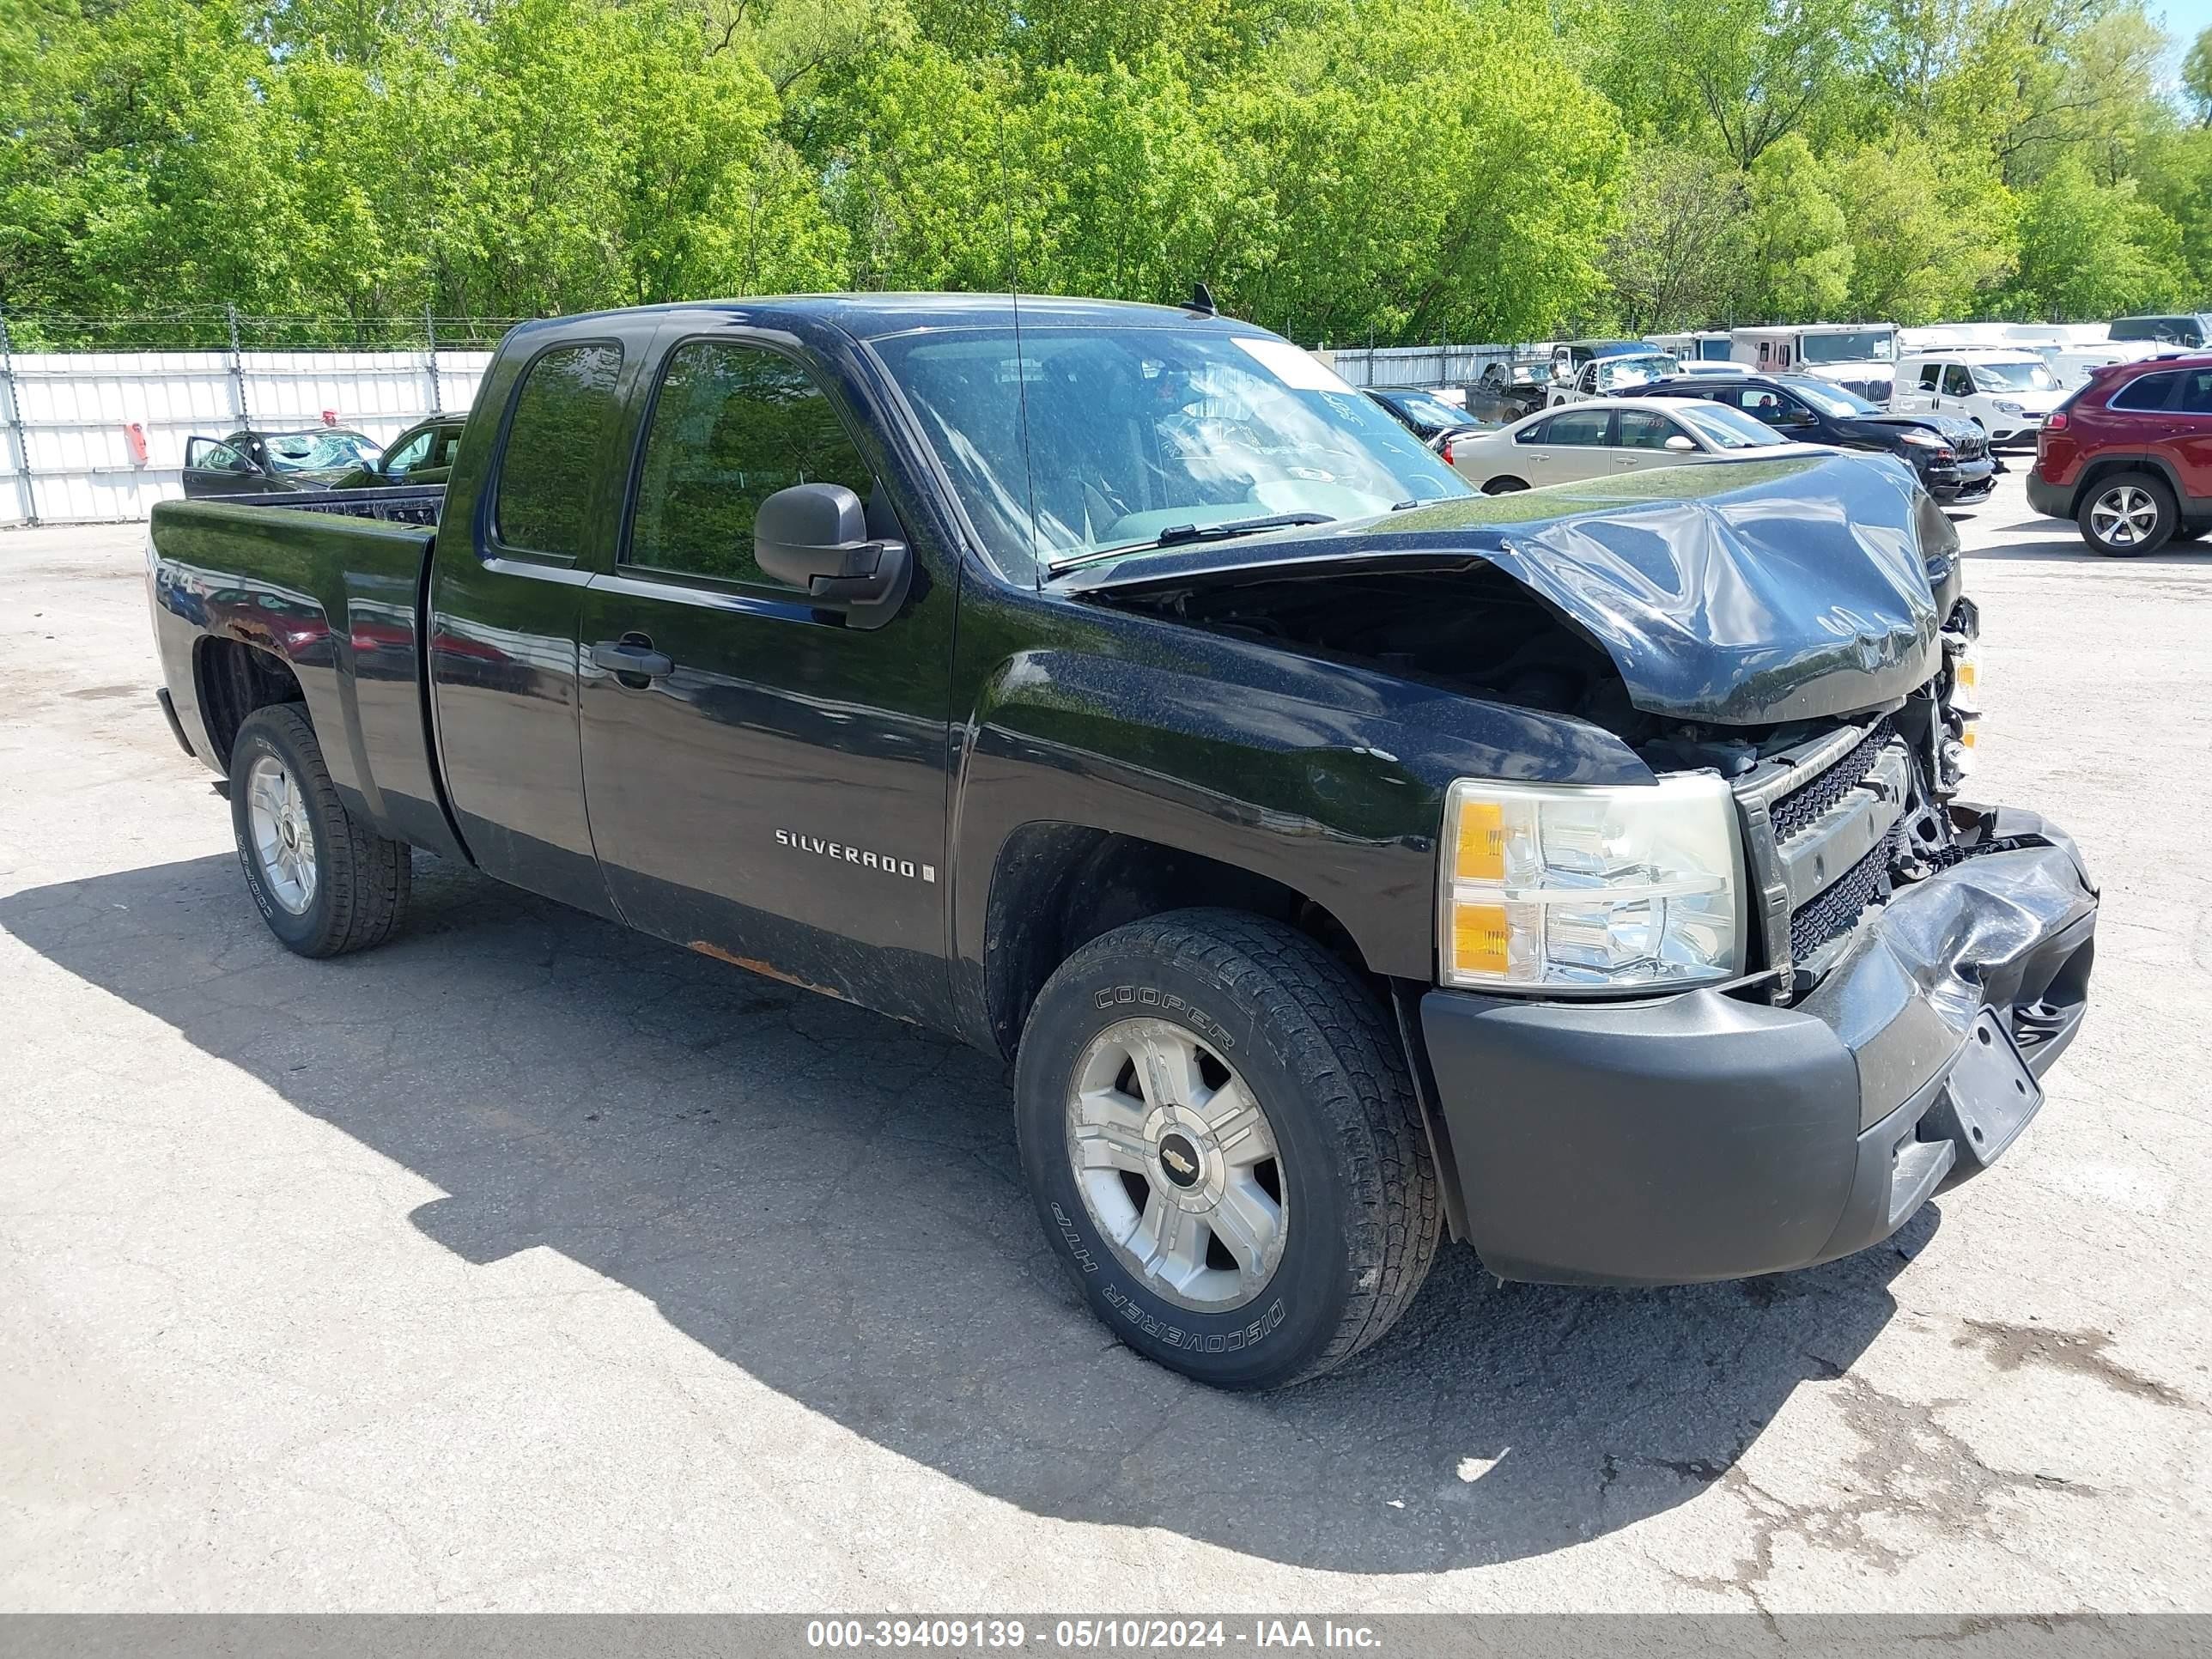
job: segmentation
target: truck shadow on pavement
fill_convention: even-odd
[[[404,934],[378,952],[324,964],[289,957],[265,933],[227,855],[34,889],[0,901],[0,926],[55,963],[170,1024],[193,1044],[443,1189],[410,1218],[428,1238],[477,1264],[544,1245],[650,1298],[674,1327],[731,1364],[879,1445],[1036,1515],[1170,1532],[1296,1565],[1358,1573],[1432,1571],[1533,1556],[1633,1524],[1720,1481],[1796,1389],[1841,1376],[1893,1314],[1889,1280],[1938,1224],[1926,1211],[1894,1242],[1803,1275],[1678,1291],[1603,1293],[1495,1284],[1467,1249],[1451,1246],[1396,1333],[1333,1377],[1270,1396],[1217,1395],[1141,1361],[1091,1320],[1043,1241],[1018,1178],[1006,1066],[950,1042],[667,947],[428,858],[416,859],[416,905]]]

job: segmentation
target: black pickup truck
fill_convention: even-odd
[[[1146,1355],[1213,1384],[1265,1387],[1328,1370],[1392,1326],[1449,1235],[1505,1278],[1578,1284],[1671,1284],[1796,1269],[1866,1247],[2006,1149],[2084,1014],[2097,896],[2068,839],[2031,813],[1956,799],[1972,735],[1975,617],[1945,516],[1891,463],[1828,453],[1481,498],[1376,406],[1286,341],[1207,313],[1059,300],[926,295],[700,304],[534,322],[505,337],[442,492],[378,491],[374,517],[198,501],[155,508],[149,578],[168,714],[184,745],[227,777],[244,878],[278,939],[311,957],[376,945],[400,927],[417,848],[717,957],[950,1033],[1015,1059],[1016,1133],[1042,1226],[1105,1322]]]

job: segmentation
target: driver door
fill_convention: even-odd
[[[188,439],[181,478],[185,495],[189,500],[229,495],[261,493],[270,487],[245,453],[228,443],[207,436],[194,436]]]
[[[870,532],[910,541],[838,402],[800,361],[769,342],[725,331],[668,340],[657,371],[624,532],[611,564],[586,585],[580,623],[581,751],[589,826],[611,896],[629,924],[698,951],[905,1018],[940,1024],[951,1018],[946,959],[948,725],[955,586],[918,546],[913,588],[900,612],[879,628],[859,629],[768,577],[754,558],[753,518],[767,495],[799,483],[843,483],[867,503]]]

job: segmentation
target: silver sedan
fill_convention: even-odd
[[[1492,494],[1586,480],[1647,468],[1765,459],[1816,447],[1793,442],[1742,411],[1693,398],[1596,398],[1538,412],[1500,430],[1453,437],[1444,454],[1455,469],[1482,491]]]

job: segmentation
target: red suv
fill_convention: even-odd
[[[2037,435],[2037,459],[2026,481],[2028,501],[2039,514],[2075,520],[2089,546],[2109,556],[2152,552],[2172,540],[2190,540],[2212,531],[2212,354],[2194,354],[2096,368],[2087,384],[2045,418]]]

